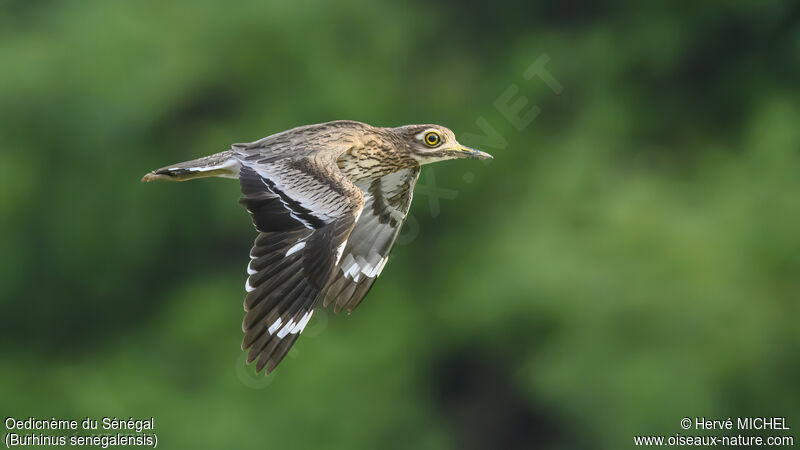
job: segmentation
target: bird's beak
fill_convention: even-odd
[[[464,153],[459,157],[466,158],[479,159],[483,160],[488,159],[493,159],[493,156],[485,152],[475,149],[461,145],[459,145],[459,151]]]

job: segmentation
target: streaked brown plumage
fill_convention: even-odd
[[[364,298],[383,268],[408,211],[421,165],[453,158],[492,158],[488,154],[459,145],[450,129],[435,125],[411,125],[394,128],[381,128],[354,121],[335,121],[291,129],[250,143],[233,144],[230,150],[206,157],[157,169],[145,175],[141,181],[165,180],[178,181],[214,176],[239,179],[243,196],[240,201],[248,210],[259,233],[251,250],[246,287],[243,351],[249,349],[248,362],[257,360],[256,369],[271,372],[285,356],[318,306],[332,306],[335,312],[354,310]]]

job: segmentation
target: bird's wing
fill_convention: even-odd
[[[257,372],[266,367],[267,374],[274,369],[289,350],[312,315],[315,301],[330,279],[349,235],[363,206],[363,192],[340,173],[335,161],[335,153],[321,152],[316,154],[264,164],[243,161],[239,177],[243,196],[240,201],[250,211],[255,226],[259,233],[251,250],[246,289],[243,350],[249,349],[248,362],[258,359]]]
[[[357,184],[364,192],[364,208],[355,226],[348,239],[335,275],[326,289],[323,305],[333,304],[336,313],[344,309],[352,311],[359,305],[381,272],[406,217],[411,203],[414,187],[420,171],[419,166],[401,170],[363,184]]]

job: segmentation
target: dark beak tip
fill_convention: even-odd
[[[484,160],[489,159],[493,159],[493,156],[483,151],[468,147],[464,146],[460,146],[461,150],[466,152],[466,155],[462,154],[461,158],[462,157],[468,157],[474,159]]]

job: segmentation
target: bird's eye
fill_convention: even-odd
[[[436,131],[432,130],[427,132],[426,132],[424,136],[424,140],[425,144],[429,147],[434,147],[438,146],[441,142],[441,135]]]

